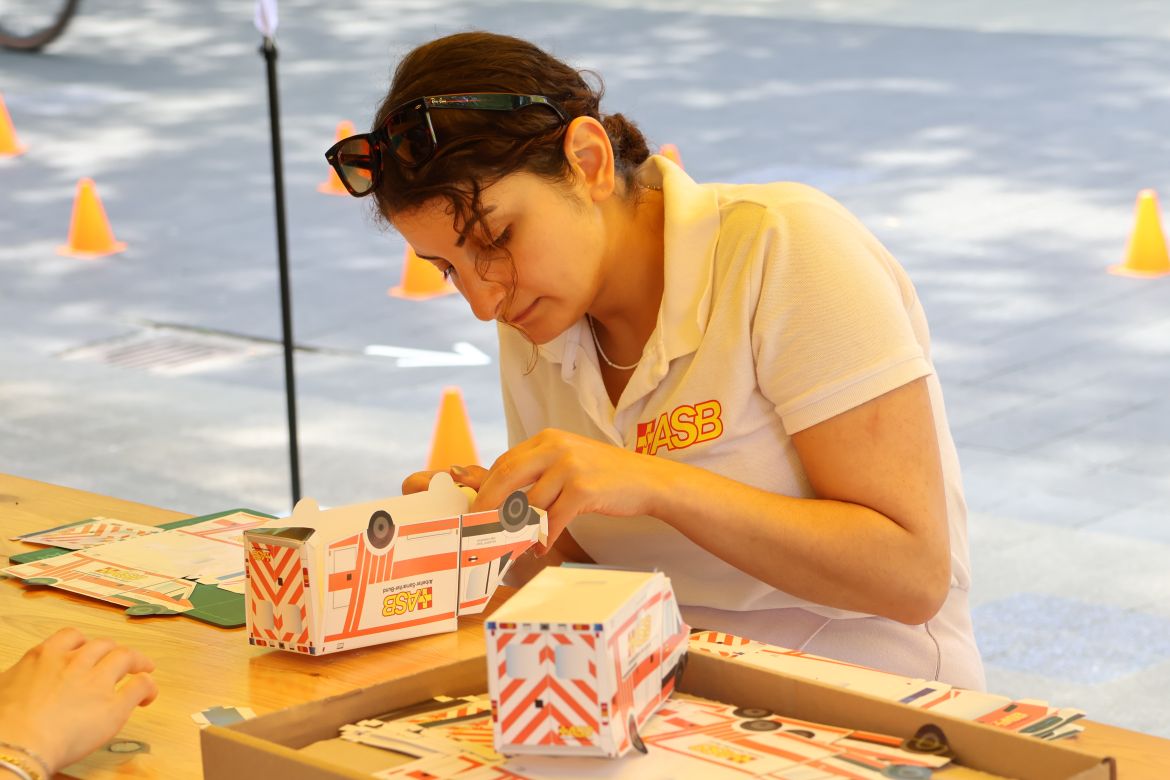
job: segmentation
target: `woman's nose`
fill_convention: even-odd
[[[469,280],[464,275],[462,289],[465,298],[470,305],[474,316],[481,321],[490,321],[496,319],[506,296],[506,291],[503,285],[497,282],[488,281],[481,278],[476,274],[472,274],[473,278]]]

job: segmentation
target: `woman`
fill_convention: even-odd
[[[965,508],[956,456],[929,351],[927,323],[913,287],[898,263],[860,223],[830,197],[800,184],[700,185],[663,157],[650,156],[640,131],[620,114],[601,116],[599,95],[578,72],[525,41],[487,33],[463,33],[424,44],[403,59],[369,133],[338,142],[326,155],[354,195],[372,194],[378,212],[457,286],[479,319],[499,322],[501,378],[511,448],[488,469],[453,468],[456,478],[480,491],[475,509],[497,506],[512,489],[528,486],[529,501],[550,513],[550,554],[518,565],[529,577],[539,566],[568,559],[663,570],[671,577],[688,623],[905,674],[981,689],[984,677],[969,618]],[[422,489],[427,473],[407,478],[404,491]]]

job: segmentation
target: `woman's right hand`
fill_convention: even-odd
[[[488,469],[475,465],[469,466],[453,466],[447,470],[457,485],[463,485],[478,491],[488,473]],[[402,482],[402,493],[405,495],[425,491],[428,487],[431,479],[438,471],[431,470],[412,473]]]

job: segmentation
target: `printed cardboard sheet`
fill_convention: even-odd
[[[741,663],[829,684],[915,707],[983,723],[1003,729],[1050,740],[1072,736],[1084,729],[1075,723],[1086,715],[1083,711],[1072,708],[1056,708],[1043,701],[1029,700],[1014,701],[1009,697],[978,691],[955,688],[945,683],[905,677],[799,651],[765,644],[724,633],[705,631],[690,635],[690,649],[731,658]]]
[[[139,524],[113,518],[98,516],[78,522],[19,536],[14,538],[30,543],[72,550],[79,550],[145,535],[161,533],[164,529],[153,526]]]
[[[1,571],[35,585],[48,586],[116,604],[136,615],[183,613],[224,626],[243,625],[244,557],[242,532],[271,522],[271,517],[242,509],[157,527],[142,526],[111,518],[94,518],[26,536],[25,541],[62,547],[68,551],[59,554],[49,551],[13,557],[25,560]]]
[[[694,776],[730,780],[756,777],[771,780],[830,780],[905,777],[928,778],[933,770],[949,764],[949,758],[905,750],[899,738],[779,717],[766,710],[738,707],[675,693],[647,725],[643,739],[648,753],[633,753],[617,759],[552,756],[502,756],[491,748],[491,711],[486,696],[440,701],[341,728],[345,739],[415,757],[414,761],[390,768],[374,776],[388,780],[404,779],[453,780],[515,778],[519,780],[595,777],[617,780],[668,780]]]

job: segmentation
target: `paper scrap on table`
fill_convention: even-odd
[[[228,726],[238,722],[256,717],[255,713],[251,708],[218,705],[190,715],[192,720],[201,726],[215,725],[220,726]]]

